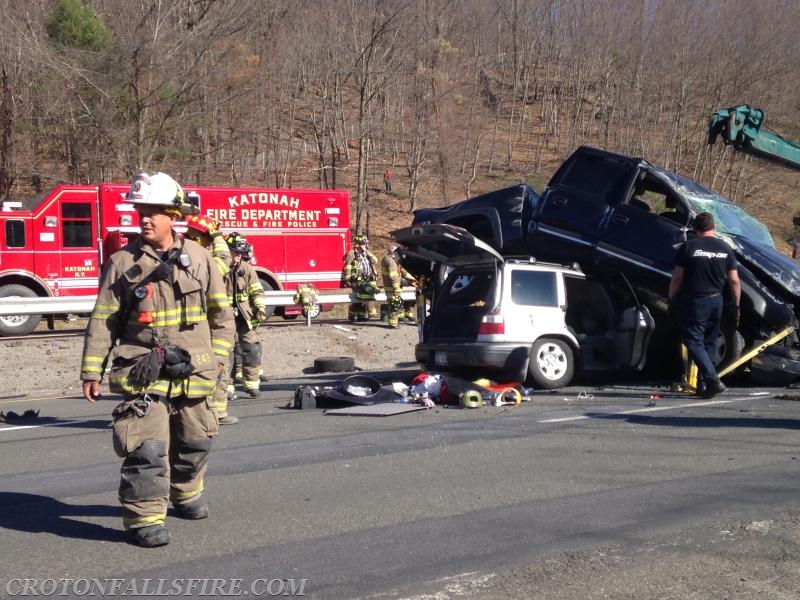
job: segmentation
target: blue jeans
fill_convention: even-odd
[[[712,357],[720,331],[720,327],[723,308],[723,299],[721,294],[712,297],[686,298],[681,304],[681,337],[687,348],[690,357],[698,367],[699,375],[706,382],[718,380]]]

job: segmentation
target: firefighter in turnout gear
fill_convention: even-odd
[[[387,252],[381,261],[382,286],[387,298],[388,310],[388,325],[392,328],[398,327],[399,319],[403,318],[415,322],[416,301],[404,301],[401,296],[401,288],[405,285],[411,285],[416,284],[416,279],[398,263],[400,246],[395,243],[390,243],[387,248]]]
[[[127,199],[137,209],[141,230],[140,237],[113,254],[103,268],[97,299],[88,324],[80,367],[84,398],[93,403],[100,397],[100,383],[107,366],[110,392],[123,394],[124,399],[113,411],[113,447],[123,460],[119,490],[124,526],[136,543],[147,548],[168,544],[170,535],[164,524],[170,500],[179,518],[198,519],[208,517],[208,507],[203,498],[204,478],[213,436],[218,433],[218,421],[210,400],[231,350],[234,320],[221,275],[209,252],[193,241],[179,237],[171,226],[190,209],[179,186],[169,175],[141,173],[134,177]]]
[[[252,259],[252,247],[243,235],[233,232],[226,239],[232,255],[231,273],[227,284],[229,296],[235,313],[236,327],[235,364],[242,364],[242,384],[246,393],[254,398],[260,396],[261,366],[262,350],[257,328],[268,318],[266,310],[266,298],[263,287],[255,271],[248,261]]]
[[[219,228],[219,224],[216,220],[209,217],[196,215],[189,215],[184,219],[187,227],[184,237],[195,241],[205,248],[210,250],[212,257],[225,282],[229,276],[232,259],[230,250],[226,241]],[[219,418],[219,425],[229,425],[238,423],[238,418],[228,414],[228,401],[236,396],[231,380],[229,366],[225,365],[221,379],[213,395],[212,402]],[[229,341],[234,344],[235,340],[233,338]]]
[[[368,238],[364,235],[358,234],[353,237],[353,248],[345,255],[342,276],[342,287],[351,287],[358,300],[350,303],[348,310],[348,317],[351,322],[368,320],[373,310],[370,302],[378,291],[378,284],[377,280],[379,269],[379,260],[368,248]]]

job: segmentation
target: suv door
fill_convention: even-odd
[[[654,320],[649,311],[644,305],[629,307],[623,310],[614,335],[617,363],[620,367],[640,370],[644,368],[647,356],[647,350],[650,338],[655,327]]]

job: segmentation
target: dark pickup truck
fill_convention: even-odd
[[[729,200],[690,179],[654,166],[644,159],[625,156],[585,146],[577,149],[558,169],[541,196],[524,184],[498,190],[439,209],[421,209],[415,212],[413,224],[446,223],[457,225],[483,239],[505,256],[532,255],[541,260],[564,263],[578,263],[585,273],[635,293],[637,299],[648,307],[656,320],[656,331],[650,343],[649,362],[654,366],[663,366],[676,358],[677,338],[666,314],[668,286],[678,246],[690,235],[693,216],[705,211],[714,214],[718,235],[732,246],[740,263],[739,271],[742,283],[741,318],[738,329],[732,321],[724,328],[717,347],[717,364],[727,364],[741,356],[743,349],[752,347],[788,327],[796,325],[800,307],[800,264],[778,252],[766,227]],[[800,348],[796,331],[752,359],[738,374],[749,374],[753,383],[782,384],[800,379]]]

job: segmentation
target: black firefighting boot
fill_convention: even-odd
[[[207,503],[198,498],[190,502],[180,503],[173,502],[173,506],[177,517],[189,520],[198,520],[207,518],[209,515],[209,508]]]
[[[168,544],[170,540],[170,536],[166,527],[162,524],[157,524],[144,527],[128,530],[128,534],[137,545],[148,548],[163,546]]]

